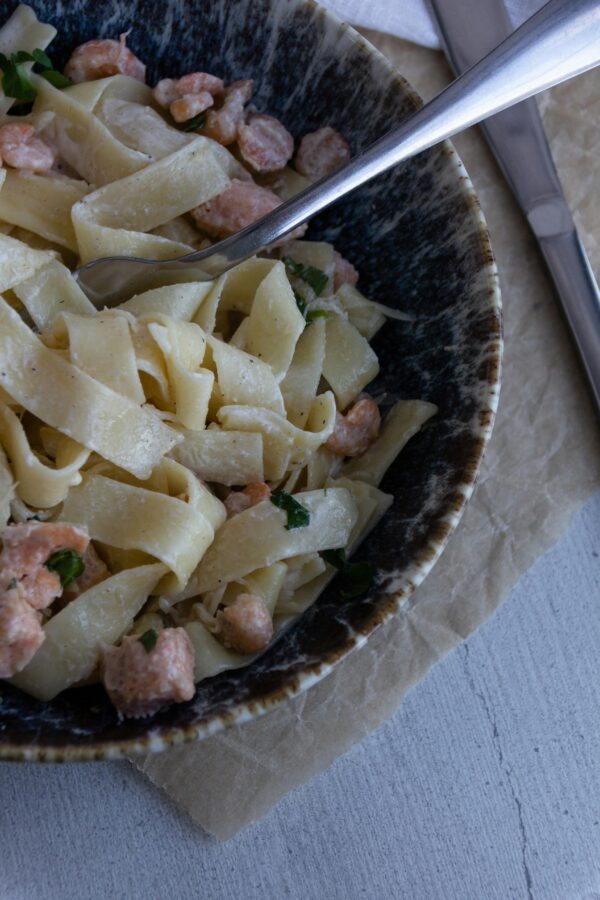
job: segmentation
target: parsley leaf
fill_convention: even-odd
[[[308,324],[319,318],[328,318],[330,314],[329,310],[321,309],[307,310],[307,302],[303,296],[294,288],[292,288],[297,307],[299,311],[305,318],[307,324]]]
[[[6,96],[26,102],[30,102],[34,100],[36,96],[36,92],[31,83],[28,75],[21,65],[11,61],[5,70],[2,82],[3,91]]]
[[[157,631],[153,628],[148,628],[139,638],[140,643],[143,645],[147,653],[151,652],[151,651],[156,645],[158,639],[158,635]]]
[[[11,55],[11,62],[15,64],[19,64],[25,62],[34,61],[34,57],[29,52],[25,51],[17,51],[16,53]]]
[[[54,68],[50,59],[44,51],[38,48],[31,53],[22,50],[10,55],[10,59],[4,54],[0,54],[0,68],[3,73],[2,85],[5,95],[24,102],[30,102],[34,100],[37,93],[31,82],[29,75],[23,67],[23,63],[32,62],[42,67],[40,75],[56,88],[63,88],[73,84],[68,78]]]
[[[184,122],[182,126],[182,130],[186,132],[194,132],[200,129],[205,125],[206,121],[206,114],[207,113],[203,112],[198,115]]]
[[[6,587],[6,590],[12,590],[16,589],[17,585],[17,581],[16,577],[13,577]]]
[[[307,304],[305,299],[293,288],[292,288],[294,296],[296,301],[297,307],[301,314],[304,315],[305,313]]]
[[[319,269],[310,265],[305,265],[296,261],[289,257],[284,257],[283,260],[290,273],[304,281],[314,290],[316,296],[320,295],[327,284],[329,277],[326,273]]]
[[[63,588],[79,577],[85,571],[85,565],[81,556],[74,550],[68,549],[58,551],[51,555],[45,564],[48,569],[58,574]]]
[[[48,69],[41,72],[39,75],[49,82],[54,88],[61,89],[67,87],[73,84],[71,80],[55,69]]]
[[[273,491],[270,499],[273,504],[287,513],[287,523],[284,527],[288,530],[292,530],[296,528],[308,526],[310,521],[310,512],[303,506],[290,494],[282,490]]]
[[[332,565],[341,572],[347,564],[346,559],[346,551],[343,548],[334,550],[332,549],[323,551],[321,554],[322,558],[328,563]]]
[[[309,323],[319,318],[328,318],[330,314],[329,310],[321,309],[314,309],[308,311],[305,316],[307,323]]]
[[[362,596],[368,592],[372,586],[375,575],[375,567],[370,563],[365,562],[353,563],[347,563],[345,549],[337,550],[326,550],[321,553],[322,558],[328,563],[334,566],[341,574],[341,581],[340,596],[344,599],[353,599]]]
[[[49,57],[43,50],[39,49],[34,49],[31,55],[32,60],[40,65],[44,68],[49,69],[54,69],[53,65]]]

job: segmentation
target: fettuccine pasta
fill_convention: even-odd
[[[74,267],[98,256],[121,254],[172,259],[233,233],[328,172],[350,155],[345,138],[329,126],[304,136],[297,147],[281,121],[248,108],[253,83],[241,80],[229,85],[210,73],[194,72],[147,87],[144,66],[121,39],[94,41],[76,48],[62,75],[44,52],[55,32],[22,5],[0,31],[2,90],[0,97],[0,500],[0,676],[43,701],[68,688],[101,679],[120,716],[146,716],[169,704],[192,699],[195,682],[249,663],[311,604],[340,569],[350,596],[362,596],[374,585],[371,567],[347,559],[394,501],[377,486],[403,446],[437,410],[431,403],[413,399],[396,402],[382,421],[378,402],[363,391],[378,374],[379,362],[370,342],[391,312],[356,289],[357,272],[330,244],[300,240],[298,233],[263,257],[248,260],[212,282],[173,283],[127,298],[113,310],[96,310],[73,278]]]

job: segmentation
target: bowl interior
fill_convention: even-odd
[[[120,722],[99,687],[73,690],[44,705],[4,684],[0,685],[0,755],[33,758],[85,758],[164,746],[170,742],[205,733],[263,709],[311,683],[397,608],[435,561],[470,492],[493,417],[499,377],[500,321],[496,277],[484,224],[466,174],[452,148],[445,145],[423,154],[371,183],[312,222],[309,238],[329,240],[360,269],[360,287],[370,298],[415,315],[412,323],[389,320],[373,343],[382,367],[373,392],[385,392],[390,402],[398,398],[422,398],[438,404],[439,413],[406,447],[381,486],[396,497],[393,507],[359,550],[359,557],[377,564],[379,588],[363,600],[341,601],[334,582],[311,610],[261,658],[245,669],[224,673],[200,685],[194,701],[165,710],[151,719]],[[76,0],[65,6],[30,0],[39,17],[54,24],[60,32],[49,50],[61,66],[74,46],[97,35],[114,37],[132,27],[128,44],[148,65],[148,81],[201,69],[231,80],[253,77],[255,107],[279,117],[296,138],[327,123],[345,133],[355,154],[411,113],[418,101],[412,91],[376,51],[352,30],[305,0],[189,0],[185,3],[130,0],[126,3]],[[3,18],[14,8],[14,3],[1,3]]]

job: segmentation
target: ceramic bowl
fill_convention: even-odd
[[[500,297],[487,230],[469,179],[453,147],[447,143],[419,156],[366,186],[313,222],[308,237],[329,240],[360,269],[360,286],[370,298],[415,315],[412,323],[388,321],[373,343],[382,367],[374,389],[393,398],[422,398],[438,404],[439,414],[410,442],[387,474],[382,487],[395,496],[395,504],[360,549],[360,558],[374,562],[378,571],[378,588],[362,600],[340,601],[335,582],[284,636],[253,665],[203,681],[192,702],[173,706],[149,719],[119,721],[101,687],[73,689],[49,703],[41,703],[4,684],[0,684],[0,757],[37,760],[94,759],[165,748],[181,741],[203,737],[231,723],[247,720],[311,686],[401,607],[438,558],[471,493],[492,424],[498,396],[501,349]],[[130,28],[129,46],[148,64],[148,82],[201,68],[230,80],[254,78],[256,107],[280,118],[296,138],[327,123],[340,130],[358,153],[419,106],[419,98],[395,69],[361,36],[309,0],[192,0],[157,3],[153,0],[72,0],[67,4],[30,0],[39,17],[54,24],[59,32],[50,50],[57,64],[63,64],[74,45],[98,36],[114,37]],[[2,2],[2,21],[15,5]]]

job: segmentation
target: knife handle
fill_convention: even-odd
[[[546,5],[481,60],[468,69],[445,89],[399,127],[382,138],[340,172],[340,177],[359,162],[363,171],[370,166],[379,171],[418,153],[499,112],[548,88],[600,64],[600,0],[551,0]]]
[[[564,312],[572,332],[598,408],[600,409],[600,291],[577,232],[574,228],[567,233],[539,238],[539,244],[558,291]]]
[[[284,203],[267,217],[219,245],[220,255],[230,260],[234,253],[238,261],[266,246],[339,199],[388,169],[500,111],[547,88],[600,64],[600,0],[551,0],[490,53],[459,77],[427,104],[344,166]],[[205,250],[185,258],[191,262],[200,259]]]
[[[580,354],[597,405],[600,410],[600,292],[565,199],[535,101],[527,100],[488,119],[481,127],[508,183],[525,214],[536,237],[555,285],[569,326]],[[464,71],[513,31],[503,0],[477,0],[465,3],[461,0],[427,0],[433,17],[437,24],[445,51],[456,75]]]

